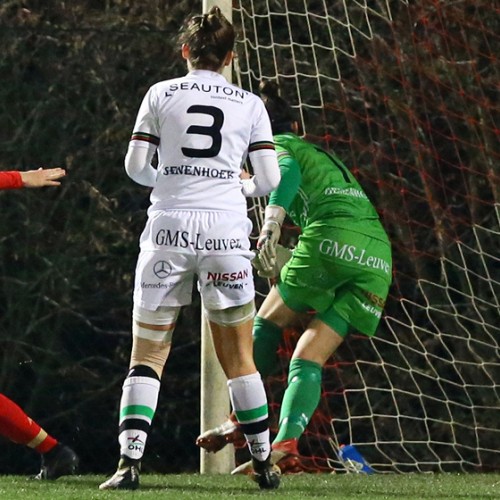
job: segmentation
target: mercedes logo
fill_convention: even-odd
[[[154,274],[160,279],[164,279],[168,277],[171,273],[172,269],[170,264],[166,261],[160,260],[155,263],[153,269]]]

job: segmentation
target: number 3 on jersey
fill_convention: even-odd
[[[224,115],[221,109],[212,106],[200,105],[194,105],[187,108],[187,113],[192,114],[203,114],[211,116],[213,119],[213,124],[209,126],[195,125],[188,126],[187,133],[192,134],[209,136],[212,140],[212,145],[208,148],[202,149],[183,147],[181,149],[184,155],[195,158],[209,158],[217,156],[220,151],[222,144],[222,139],[221,130],[224,120]]]

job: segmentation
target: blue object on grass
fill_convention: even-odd
[[[339,457],[342,462],[348,471],[351,472],[371,474],[375,473],[374,469],[369,465],[354,445],[341,445],[339,452]]]

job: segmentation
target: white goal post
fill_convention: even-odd
[[[200,432],[213,428],[221,423],[228,417],[230,410],[229,394],[227,387],[227,381],[216,356],[208,322],[204,316],[202,307],[201,330],[201,377]],[[216,454],[209,454],[204,449],[200,449],[200,473],[229,473],[234,468],[234,451],[232,446],[228,446]],[[225,1],[203,0],[203,13],[207,12],[214,5],[219,6],[222,12],[228,20],[232,20],[232,6],[230,1]],[[229,82],[232,78],[232,67],[226,67],[223,74]]]

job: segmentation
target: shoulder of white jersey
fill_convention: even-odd
[[[236,89],[240,89],[238,90],[245,93],[245,105],[249,110],[253,117],[257,118],[258,117],[267,116],[267,112],[264,104],[261,98],[255,94],[249,91],[244,90],[239,87],[235,86]]]
[[[252,92],[244,89],[236,84],[228,81],[223,74],[219,75],[221,82],[224,82],[224,86],[230,88],[237,94],[244,95],[246,99],[259,102],[259,101],[263,104],[261,98]]]

